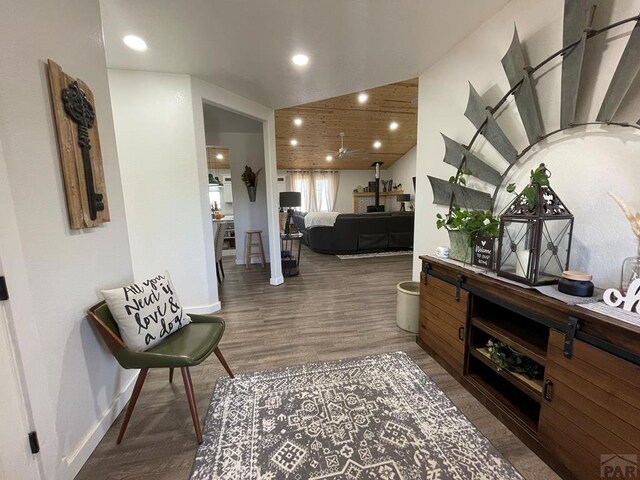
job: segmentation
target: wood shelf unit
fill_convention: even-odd
[[[496,388],[493,382],[478,374],[471,373],[466,376],[469,383],[484,396],[483,403],[488,406],[492,405],[501,410],[499,417],[504,416],[525,430],[530,435],[535,435],[538,427],[537,412],[535,407],[533,416],[531,411],[523,407],[523,403],[506,388]],[[499,413],[494,410],[494,413]]]
[[[543,366],[546,364],[546,347],[548,332],[546,336],[535,334],[527,330],[526,327],[499,319],[493,319],[489,320],[481,317],[471,317],[471,324],[472,326],[486,333],[495,339],[503,342],[519,352],[535,361]]]
[[[542,399],[543,387],[542,380],[533,380],[528,378],[524,375],[517,372],[513,372],[508,370],[499,368],[491,359],[488,352],[487,352],[481,347],[477,347],[470,350],[470,354],[479,360],[513,385],[521,390],[535,401],[539,403]]]
[[[640,327],[576,306],[568,305],[535,291],[477,273],[456,262],[423,255],[420,298],[420,326],[417,342],[482,403],[562,477],[568,479],[600,478],[600,455],[605,452],[616,453],[640,451],[640,338]],[[500,341],[539,364],[544,370],[544,379],[535,381],[517,373],[501,369],[493,362],[485,349],[488,339]]]

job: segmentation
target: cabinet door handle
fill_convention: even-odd
[[[464,326],[460,326],[462,327],[459,327],[458,334],[459,339],[463,341],[464,339]]]
[[[544,399],[548,401],[552,401],[553,399],[553,383],[550,379],[546,379],[544,383],[543,394]]]

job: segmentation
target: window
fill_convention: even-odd
[[[313,172],[293,172],[291,178],[292,190],[301,193],[302,210],[308,212],[314,212],[318,211],[325,212],[333,211],[337,195],[339,172],[333,172],[315,171]]]

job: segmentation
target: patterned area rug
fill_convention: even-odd
[[[223,377],[217,383],[204,427],[204,441],[196,453],[191,480],[220,479],[257,480],[291,479],[296,480],[328,479],[339,480],[362,480],[467,479],[506,480],[522,478],[420,368],[405,353],[399,352],[331,362],[323,362],[236,376],[235,380]]]
[[[358,259],[374,257],[396,256],[401,255],[413,255],[413,250],[400,250],[398,251],[389,251],[372,253],[368,253],[348,255],[337,255],[335,256],[342,260],[354,259]]]

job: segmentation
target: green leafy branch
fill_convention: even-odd
[[[525,375],[527,378],[535,380],[543,378],[543,367],[528,357],[514,350],[509,346],[503,342],[490,339],[487,343],[485,349],[493,363],[500,369],[518,373]]]
[[[480,235],[497,236],[499,229],[499,221],[489,210],[485,211],[479,210],[464,210],[458,207],[452,207],[446,215],[436,214],[436,225],[438,229],[444,228],[450,231],[459,231],[464,234],[468,241],[469,245],[472,245],[476,237]],[[465,177],[472,175],[472,171],[467,168],[460,168],[455,176],[449,177],[449,183],[459,185],[466,186],[467,182]]]
[[[536,188],[535,188],[534,184],[538,184],[541,186],[550,186],[549,180],[551,173],[546,167],[544,163],[541,163],[535,170],[531,170],[529,183],[520,193],[516,193],[516,183],[511,183],[507,185],[506,190],[508,193],[512,193],[517,196],[522,196],[526,199],[528,207],[532,209],[536,206],[537,198]]]

